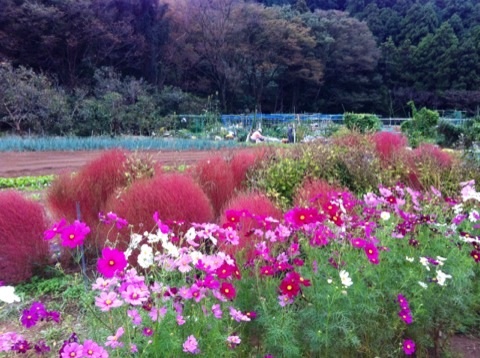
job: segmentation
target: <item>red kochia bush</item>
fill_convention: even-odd
[[[234,185],[235,189],[245,189],[245,186],[241,186],[247,178],[247,172],[262,160],[265,155],[266,151],[254,150],[242,150],[235,153],[230,161],[230,166],[234,181]]]
[[[408,141],[406,137],[400,133],[382,132],[376,132],[371,138],[375,145],[375,149],[379,157],[383,163],[390,163],[395,157],[400,152],[406,148]]]
[[[48,243],[43,240],[43,233],[47,228],[44,210],[40,204],[25,198],[18,192],[10,191],[0,192],[0,281],[4,281],[7,284],[17,284],[30,278],[35,272],[47,263],[48,257]]]
[[[122,150],[111,150],[103,153],[100,157],[84,166],[80,170],[77,175],[66,174],[59,176],[53,183],[47,194],[47,202],[54,215],[57,219],[64,217],[71,221],[76,219],[76,202],[79,202],[83,221],[84,221],[94,230],[98,223],[98,213],[105,210],[105,205],[108,199],[118,188],[126,185],[126,180],[124,164],[126,160],[126,156]],[[93,231],[87,238],[87,243],[94,238],[96,233]]]
[[[139,232],[150,231],[155,227],[155,223],[152,217],[155,211],[159,213],[159,218],[163,221],[185,221],[185,227],[188,228],[190,223],[194,222],[199,223],[210,222],[213,218],[213,211],[210,203],[207,197],[198,184],[188,175],[176,173],[170,174],[161,174],[151,179],[140,180],[135,182],[118,198],[112,198],[108,205],[108,210],[114,212],[119,216],[126,219],[133,227],[134,232]],[[125,235],[125,241],[129,237]]]
[[[234,197],[227,203],[222,211],[223,215],[220,221],[221,225],[225,224],[227,220],[224,214],[226,210],[233,210],[238,211],[245,210],[252,214],[260,216],[271,217],[280,220],[282,217],[282,211],[274,205],[274,203],[263,194],[254,192],[243,192]],[[241,219],[240,225],[238,233],[240,238],[240,242],[238,246],[233,246],[229,245],[225,249],[226,252],[233,255],[245,248],[247,249],[247,258],[251,258],[254,251],[254,244],[259,240],[257,236],[251,234],[251,230],[254,229],[261,228],[261,223],[260,225],[256,219],[246,217]]]
[[[215,216],[218,217],[221,209],[232,196],[234,191],[234,178],[229,164],[221,156],[214,156],[209,159],[198,162],[193,169],[192,174],[208,197],[211,201]]]
[[[443,151],[438,147],[432,144],[426,143],[422,144],[413,151],[413,156],[416,162],[434,165],[442,169],[446,169],[451,167],[453,163],[453,157],[448,153]]]
[[[321,208],[331,200],[333,193],[341,192],[347,190],[330,184],[326,181],[322,179],[316,179],[314,180],[308,180],[304,181],[297,191],[294,198],[294,205],[300,207],[314,207]]]

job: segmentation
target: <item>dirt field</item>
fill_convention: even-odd
[[[75,170],[83,165],[99,156],[103,151],[52,152],[4,152],[0,153],[0,177],[15,177],[31,175],[42,175],[57,174],[66,171]],[[170,165],[191,164],[208,157],[215,153],[220,153],[226,155],[233,150],[212,151],[148,151],[156,161],[165,165]]]

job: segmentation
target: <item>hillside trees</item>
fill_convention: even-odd
[[[55,134],[64,134],[70,124],[70,113],[67,112],[67,107],[66,97],[63,91],[55,86],[55,84],[45,75],[36,73],[31,69],[23,67],[14,68],[8,63],[0,64],[0,123],[9,127],[17,134],[23,134],[29,130],[36,132],[44,132]]]
[[[211,90],[212,86],[219,94],[223,111],[231,110],[233,105],[261,108],[264,101],[264,91],[281,77],[289,75],[300,80],[307,80],[318,84],[322,76],[322,63],[310,53],[315,45],[314,39],[300,22],[283,19],[278,9],[265,7],[234,0],[213,0],[209,2],[194,0],[181,4],[177,3],[172,7],[171,18],[172,24],[171,35],[176,41],[170,41],[168,52],[171,63],[166,63],[172,68],[179,85],[186,89],[193,89],[199,91]],[[186,5],[189,11],[182,11]]]

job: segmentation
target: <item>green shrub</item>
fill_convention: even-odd
[[[437,131],[438,135],[437,140],[437,144],[443,147],[449,147],[451,148],[456,146],[459,142],[461,137],[464,132],[463,128],[442,119],[438,124]]]
[[[403,122],[401,126],[402,133],[405,133],[411,146],[414,147],[418,146],[421,142],[434,142],[436,135],[436,129],[439,119],[439,113],[434,110],[430,110],[424,107],[419,111],[417,110],[413,101],[407,103],[411,106],[413,118],[409,121]]]
[[[371,114],[344,113],[344,122],[347,128],[351,130],[355,130],[361,132],[361,133],[378,131],[381,127],[381,123],[379,119],[375,114]]]

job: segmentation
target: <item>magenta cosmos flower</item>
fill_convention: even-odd
[[[405,354],[407,355],[411,355],[415,353],[415,347],[416,349],[415,342],[409,339],[405,339],[403,343],[403,349]]]
[[[61,233],[62,245],[67,247],[74,248],[83,244],[86,236],[90,233],[90,228],[84,223],[76,220],[73,224],[62,229]]]
[[[200,353],[200,351],[198,347],[198,343],[196,339],[193,335],[190,335],[187,339],[183,344],[183,351],[186,353],[196,354]]]
[[[56,223],[49,229],[44,232],[44,240],[50,240],[54,238],[57,234],[61,234],[61,233],[66,225],[67,223],[66,219],[64,217],[62,220],[57,223]]]
[[[220,291],[225,298],[229,300],[233,300],[236,296],[236,290],[234,286],[230,283],[226,282],[224,282],[221,284]]]
[[[102,258],[99,259],[97,263],[97,268],[99,272],[103,275],[108,278],[114,277],[115,273],[122,271],[126,267],[127,263],[124,253],[118,250],[109,248],[104,248],[102,251]]]

